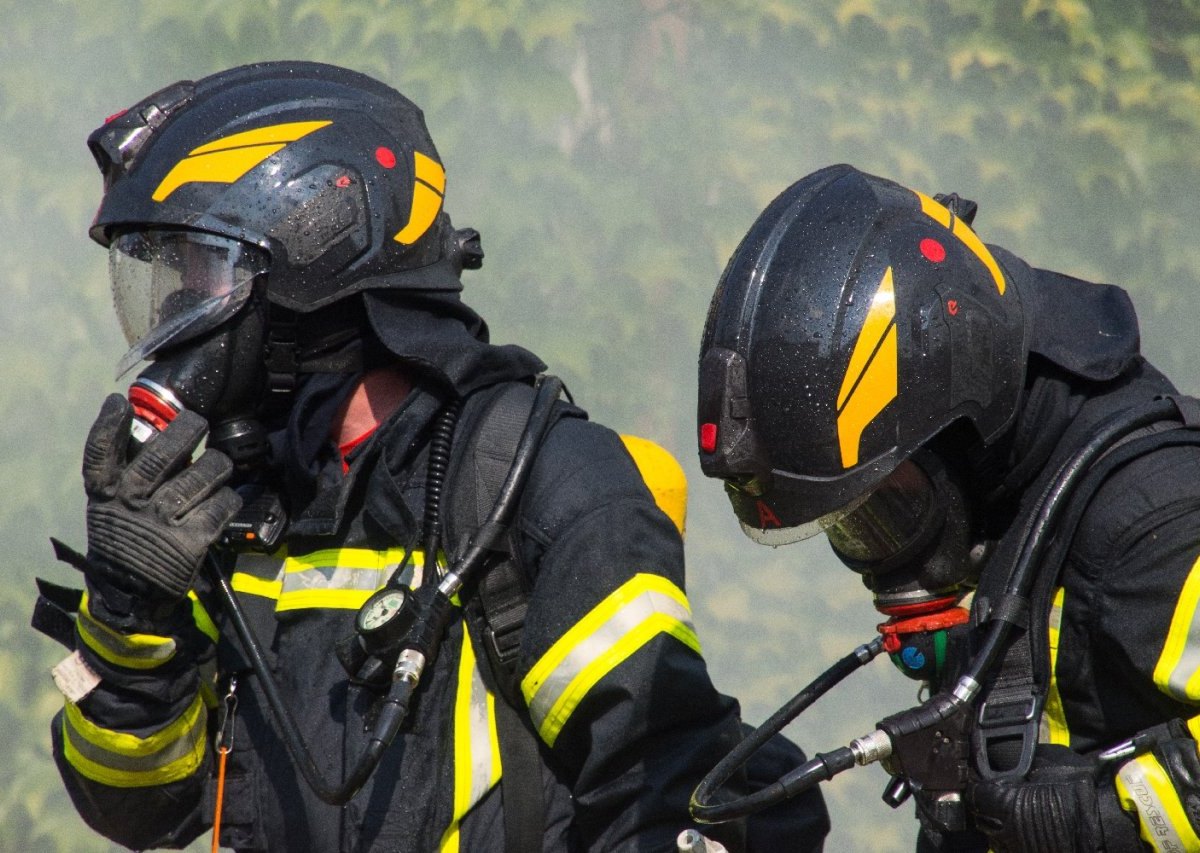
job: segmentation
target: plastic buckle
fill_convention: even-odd
[[[1036,745],[1044,697],[1034,694],[1017,698],[987,699],[982,703],[977,716],[974,740],[975,762],[977,770],[984,779],[993,780],[1023,778],[1031,768]],[[1010,760],[1014,743],[1020,741],[1015,764]],[[997,766],[997,756],[1004,755],[1003,766]]]

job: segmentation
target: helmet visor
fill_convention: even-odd
[[[812,520],[802,521],[789,511],[788,493],[784,489],[771,496],[771,506],[759,510],[756,525],[754,516],[745,511],[738,513],[743,531],[758,543],[775,546],[794,543],[824,532],[838,553],[856,563],[869,564],[883,561],[901,553],[926,532],[936,511],[935,490],[928,476],[916,463],[906,460],[898,465],[885,479],[846,505]],[[736,495],[738,485],[726,483],[732,498]]]
[[[739,512],[739,519],[743,532],[757,543],[773,546],[785,545],[808,539],[827,531],[837,524],[847,515],[854,512],[861,503],[867,499],[868,495],[863,495],[853,501],[848,505],[807,522],[787,524],[780,522],[780,526],[764,523],[760,510],[760,525],[752,524]],[[778,521],[781,517],[775,513],[779,508],[778,503],[774,510],[766,509],[772,519]],[[727,481],[727,488],[732,498],[739,487]]]
[[[229,319],[248,301],[255,278],[268,270],[268,256],[264,249],[223,236],[190,231],[154,229],[121,234],[110,245],[109,266],[115,307],[122,330],[131,348],[118,363],[117,376],[159,351],[204,334]]]
[[[933,524],[939,519],[937,497],[931,480],[916,462],[905,460],[852,510],[824,529],[836,552],[854,563],[865,565],[882,563],[909,549],[919,540],[923,540]]]

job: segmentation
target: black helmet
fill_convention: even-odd
[[[474,231],[454,232],[442,208],[446,176],[419,108],[389,86],[347,69],[310,62],[272,62],[232,68],[195,82],[179,81],[113,117],[90,135],[88,143],[104,176],[105,194],[90,231],[93,240],[113,249],[114,264],[158,258],[160,273],[195,251],[190,234],[205,234],[200,244],[225,243],[217,252],[219,264],[236,269],[228,278],[240,281],[265,271],[269,302],[305,314],[362,290],[382,288],[457,293],[461,268],[478,266],[481,256]],[[212,327],[231,314],[239,300],[224,292],[224,303],[188,336]],[[130,290],[143,295],[153,290],[139,280]],[[212,248],[202,248],[209,271],[214,265]],[[161,322],[162,305],[148,311]],[[146,357],[154,348],[144,346],[137,356]],[[146,314],[140,305],[124,313]]]
[[[700,462],[706,475],[723,479],[743,530],[758,541],[783,545],[833,526],[889,478],[902,498],[923,475],[908,461],[954,423],[986,446],[1014,422],[1027,359],[1026,325],[1019,297],[1002,267],[970,228],[975,206],[955,196],[932,198],[842,164],[821,170],[790,186],[761,214],[730,259],[710,306],[700,354],[699,421]],[[830,533],[835,548],[851,564],[921,546],[921,542],[862,543],[858,554]]]

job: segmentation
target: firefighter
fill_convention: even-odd
[[[683,487],[675,461],[650,442],[622,439],[558,396],[539,359],[522,347],[490,345],[485,321],[462,301],[460,273],[482,264],[479,234],[453,227],[443,208],[446,176],[419,109],[392,88],[355,72],[317,63],[272,61],[166,87],[110,119],[88,138],[105,183],[90,237],[108,249],[117,314],[131,347],[118,369],[144,365],[128,396],[110,395],[87,437],[83,467],[87,504],[87,553],[56,547],[87,579],[82,596],[45,583],[38,613],[56,615],[75,651],[55,671],[68,701],[52,724],[54,755],[74,806],[93,829],[128,848],[184,847],[216,824],[215,844],[243,851],[490,850],[675,850],[677,836],[692,829],[686,802],[711,755],[741,738],[737,702],[716,692],[707,673],[684,590],[682,555]],[[780,821],[788,840],[775,849],[819,849],[827,820],[818,797]],[[486,571],[466,582],[466,558],[487,533]],[[672,476],[658,506],[638,467]],[[745,827],[713,838],[743,850]],[[511,516],[475,512],[512,506]]]
[[[927,684],[935,697],[904,720],[936,720],[921,745],[891,717],[880,723],[900,793],[915,790],[921,850],[1069,851],[1200,850],[1200,631],[1200,448],[1196,447],[1200,409],[1142,356],[1134,308],[1124,290],[1033,267],[1004,249],[983,243],[972,228],[977,205],[954,194],[932,197],[843,164],[822,169],[790,186],[764,210],[734,253],[712,298],[699,365],[699,450],[704,473],[722,480],[743,531],[756,542],[780,546],[824,532],[837,558],[859,575],[885,618],[880,635],[898,667]]]

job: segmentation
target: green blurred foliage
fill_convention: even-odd
[[[1200,243],[1194,235],[1200,201],[1200,3],[1195,0],[415,0],[45,0],[37,4],[0,0],[0,168],[7,182],[0,200],[0,267],[8,308],[0,314],[0,487],[0,523],[11,582],[0,594],[0,720],[13,768],[0,791],[0,850],[108,850],[82,826],[58,784],[48,750],[47,724],[59,701],[45,673],[59,652],[26,628],[35,573],[72,583],[69,569],[52,563],[47,536],[83,543],[79,447],[123,346],[111,313],[102,252],[85,238],[100,186],[83,139],[104,117],[161,86],[249,61],[292,57],[336,62],[379,76],[422,104],[449,175],[448,211],[484,234],[486,267],[467,278],[468,297],[490,320],[494,340],[523,343],[543,356],[599,421],[656,439],[677,453],[691,478],[690,595],[717,683],[742,698],[748,720],[759,721],[826,665],[871,635],[875,619],[859,583],[816,542],[772,552],[742,539],[716,485],[702,480],[692,445],[695,353],[707,302],[726,259],[759,210],[791,181],[830,162],[849,162],[933,193],[952,190],[979,201],[978,233],[1044,266],[1129,287],[1142,318],[1145,349],[1185,390],[1198,390],[1191,367],[1199,354],[1188,308],[1200,282]],[[789,731],[811,750],[842,744],[915,697],[915,687],[881,664],[807,714]],[[836,822],[830,850],[903,850],[912,846],[911,807],[891,813],[876,799],[886,777],[875,768],[846,774],[825,789]]]

